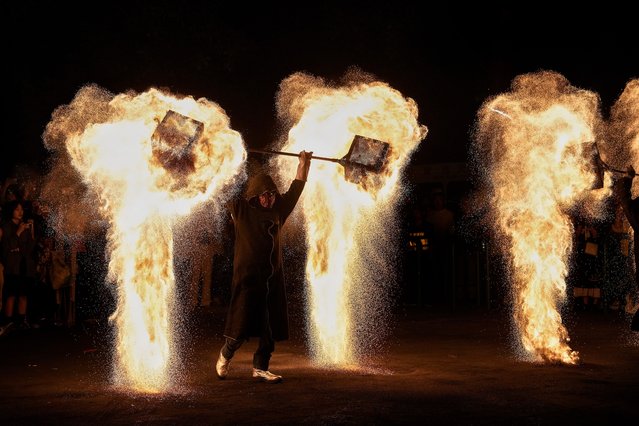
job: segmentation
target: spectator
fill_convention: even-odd
[[[5,204],[3,211],[8,216],[2,225],[0,239],[0,257],[4,266],[5,280],[3,291],[4,302],[3,307],[4,313],[0,330],[0,335],[6,334],[15,324],[21,328],[29,328],[26,315],[28,296],[32,289],[36,274],[36,262],[35,253],[36,243],[32,219],[23,220],[24,212],[23,206],[21,201],[16,200]],[[14,319],[14,309],[17,300],[18,314]]]
[[[621,203],[616,202],[614,208],[614,218],[605,236],[606,264],[603,294],[605,302],[606,309],[623,311],[626,303],[627,298],[633,290],[633,276],[632,265],[630,257],[630,226],[625,217]]]
[[[639,243],[639,197],[632,199],[631,190],[633,180],[636,176],[634,168],[629,165],[627,175],[621,178],[616,181],[614,186],[616,198],[620,203],[623,209],[627,219],[634,231],[634,250],[635,272],[635,291],[639,290],[639,256],[637,248]],[[633,317],[631,325],[631,330],[639,332],[639,310],[637,310]]]
[[[576,263],[574,267],[575,274],[573,292],[573,296],[582,303],[583,308],[599,307],[599,303],[601,298],[601,289],[602,267],[601,256],[599,248],[599,242],[600,234],[595,226],[589,223],[578,223],[575,229],[576,247]]]
[[[432,228],[432,237],[429,243],[431,250],[431,256],[434,267],[429,272],[429,277],[433,283],[433,288],[434,298],[440,302],[444,301],[446,292],[449,286],[451,278],[451,272],[453,265],[453,255],[452,250],[454,226],[455,219],[453,211],[447,208],[446,205],[443,190],[440,188],[435,188],[431,193],[431,203],[426,213],[425,220]]]
[[[430,252],[430,241],[432,234],[431,225],[424,220],[424,214],[422,208],[418,205],[413,205],[410,211],[410,216],[407,222],[404,237],[404,289],[403,294],[404,302],[408,304],[417,304],[421,306],[425,304],[432,304],[432,295],[427,293],[426,282],[427,284],[426,275],[431,272],[427,268]]]

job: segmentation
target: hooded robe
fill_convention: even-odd
[[[270,176],[262,174],[250,179],[245,199],[238,199],[230,202],[228,206],[233,219],[235,239],[232,286],[230,303],[226,321],[224,336],[239,340],[243,340],[261,335],[265,327],[270,325],[274,341],[286,340],[288,336],[288,313],[283,268],[281,244],[280,240],[282,227],[295,206],[306,183],[300,180],[294,180],[285,194],[278,193],[272,209],[264,208],[259,203],[258,196],[266,191],[277,191],[277,187]]]

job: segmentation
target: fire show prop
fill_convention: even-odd
[[[177,220],[186,218],[197,205],[212,199],[222,199],[230,187],[242,179],[246,154],[240,134],[229,127],[229,119],[218,105],[204,98],[178,97],[152,88],[146,92],[114,95],[92,84],[81,89],[71,103],[57,108],[47,126],[44,137],[47,147],[60,153],[59,158],[67,158],[99,202],[99,216],[108,226],[108,281],[114,285],[117,296],[117,308],[110,318],[114,323],[116,332],[114,374],[115,384],[135,391],[151,393],[166,391],[171,385],[171,374],[179,370],[173,346],[175,342],[175,279],[173,267],[173,227]]]
[[[606,163],[603,159],[600,152],[596,142],[593,143],[594,147],[596,161],[600,165],[603,170],[613,173],[618,173],[624,175],[628,174],[628,170],[623,170],[617,169]]]
[[[306,265],[308,320],[307,332],[313,361],[317,365],[341,368],[358,368],[365,355],[381,342],[389,325],[389,294],[393,289],[396,277],[394,265],[398,248],[396,241],[399,232],[395,210],[402,193],[402,173],[412,154],[426,135],[427,128],[417,122],[418,110],[415,102],[383,82],[377,81],[362,73],[349,75],[343,85],[331,85],[319,78],[301,72],[290,76],[281,83],[277,98],[278,116],[288,129],[282,144],[283,151],[297,152],[304,150],[332,160],[313,162],[301,201],[307,249]],[[278,155],[271,159],[282,180],[290,179],[297,164]],[[343,168],[333,162],[338,157]],[[358,167],[367,163],[372,167]]]
[[[341,158],[331,158],[316,156],[311,156],[312,159],[334,162],[343,165],[346,179],[355,183],[359,183],[367,171],[377,173],[381,172],[385,164],[390,145],[388,143],[369,138],[356,134],[347,154]],[[299,154],[279,151],[252,149],[248,149],[249,152],[267,154],[273,154],[299,157]]]
[[[520,75],[513,80],[511,91],[487,100],[479,110],[474,145],[475,167],[480,171],[483,189],[488,196],[489,212],[488,223],[492,224],[496,239],[507,265],[515,337],[523,358],[536,362],[555,362],[573,364],[579,361],[579,354],[569,346],[570,338],[559,313],[566,300],[566,280],[572,248],[573,226],[569,212],[589,204],[591,213],[601,211],[600,203],[611,192],[607,189],[592,190],[604,186],[598,180],[594,142],[602,124],[599,112],[599,97],[594,93],[573,87],[563,76],[551,71]]]

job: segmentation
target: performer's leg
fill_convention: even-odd
[[[228,360],[232,358],[235,352],[241,347],[245,340],[238,339],[234,339],[227,336],[225,342],[221,350],[221,354]]]
[[[223,379],[228,375],[230,361],[234,354],[240,347],[244,341],[239,339],[235,339],[227,337],[218,357],[215,367],[218,378]]]
[[[263,331],[259,341],[258,348],[254,354],[253,361],[253,367],[260,370],[267,371],[269,366],[271,355],[274,350],[274,341],[272,337],[272,332],[270,326],[271,325],[267,325]]]

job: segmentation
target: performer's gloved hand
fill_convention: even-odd
[[[310,167],[311,159],[313,152],[301,151],[299,155],[299,161],[296,178],[298,180],[306,181]]]

